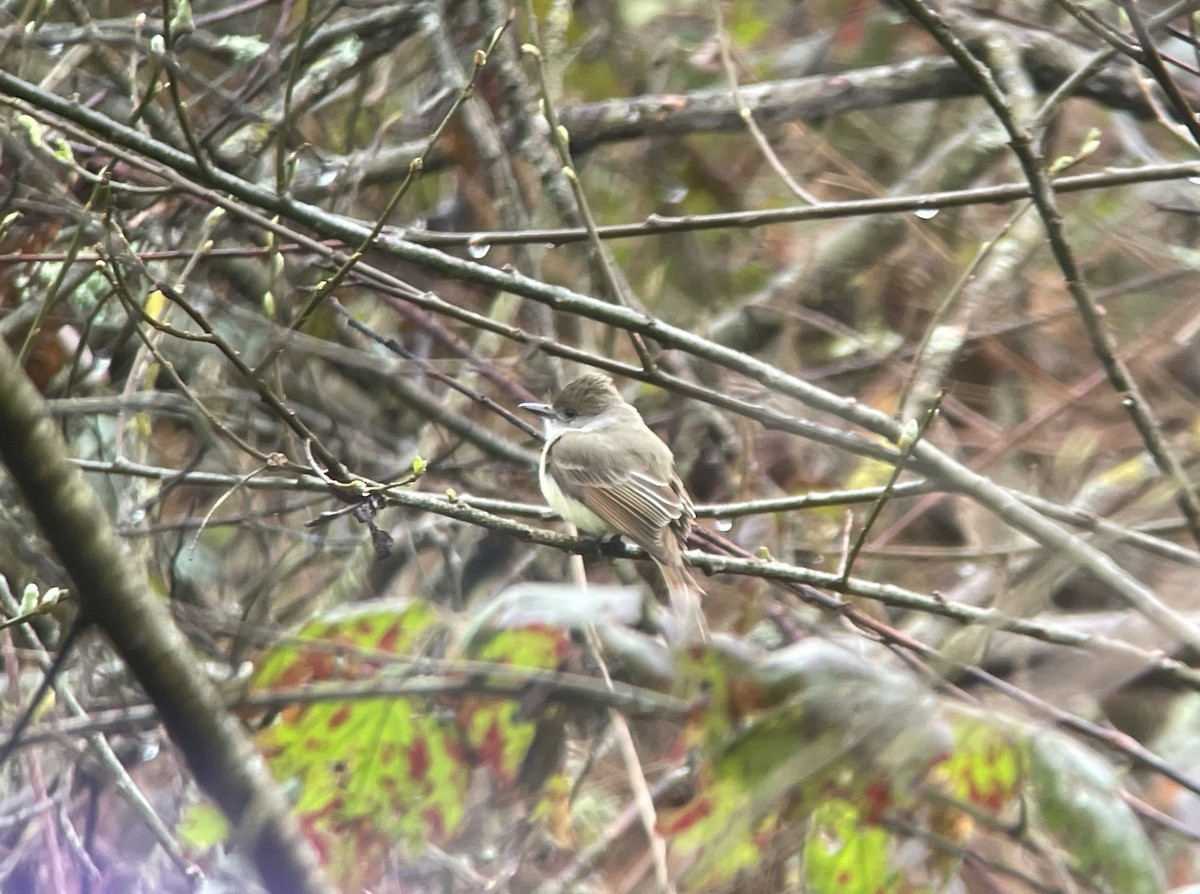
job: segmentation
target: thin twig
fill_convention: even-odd
[[[871,530],[891,495],[913,449],[923,437],[937,415],[945,392],[939,392],[918,425],[912,425],[912,431],[906,431],[898,444],[900,455],[882,492],[873,505],[857,537],[846,555],[841,576],[841,582],[848,581],[856,559],[862,549]]]
[[[1200,145],[1200,124],[1195,113],[1173,77],[1167,70],[1162,57],[1150,34],[1149,28],[1142,16],[1136,3],[1125,0],[1120,0],[1121,7],[1128,18],[1142,50],[1142,63],[1162,89],[1175,114],[1176,119],[1187,130],[1195,144]]]
[[[1121,395],[1134,423],[1159,467],[1177,489],[1176,500],[1188,523],[1192,538],[1200,545],[1200,496],[1167,442],[1149,404],[1115,351],[1115,342],[1086,286],[1062,227],[1062,218],[1052,184],[1032,135],[1018,124],[1011,113],[1008,101],[988,70],[967,48],[939,13],[923,0],[899,0],[901,6],[936,39],[966,72],[1011,137],[1010,144],[1032,189],[1032,197],[1045,226],[1052,253],[1061,270],[1065,286],[1074,300],[1095,355],[1100,361],[1114,389]],[[1200,630],[1185,630],[1185,639],[1200,655]],[[1142,606],[1160,615],[1151,602],[1139,599]]]
[[[723,69],[729,84],[731,98],[739,115],[764,159],[784,184],[796,197],[809,204],[818,205],[821,201],[794,179],[774,150],[754,118],[753,111],[744,100],[739,86],[736,67],[731,54],[729,35],[724,19],[723,7],[726,0],[713,0],[712,6],[714,13],[715,27]]]

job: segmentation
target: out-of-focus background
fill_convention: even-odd
[[[1163,891],[1200,883],[1196,662],[1200,647],[1200,290],[1200,20],[1190,2],[643,2],[448,0],[384,3],[167,1],[155,7],[116,2],[0,3],[0,327],[140,568],[267,756],[334,888],[349,891]],[[253,875],[103,636],[85,636],[0,777],[0,889],[13,892],[243,890]],[[562,536],[536,490],[537,420],[517,410],[591,367],[606,371],[672,448],[701,516],[692,544],[715,640],[682,655],[656,640],[656,573],[624,547]],[[72,617],[74,590],[6,478],[0,498],[0,574],[5,578],[2,723],[10,729]],[[317,682],[330,688],[307,713],[291,700]],[[376,700],[354,700],[337,686],[376,681]],[[247,709],[246,692],[279,698]]]

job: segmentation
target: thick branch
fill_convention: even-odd
[[[219,699],[160,600],[151,594],[143,571],[129,560],[99,500],[68,456],[67,448],[38,395],[6,345],[0,340],[0,455],[54,550],[71,577],[85,622],[100,626],[155,705],[173,741],[186,758],[198,782],[230,818],[267,887],[274,892],[320,892],[325,890],[312,854],[299,835],[284,798],[270,778],[263,761]]]

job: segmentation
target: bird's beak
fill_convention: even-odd
[[[552,405],[540,403],[530,403],[522,403],[518,406],[524,410],[531,412],[543,418],[550,418],[555,414]]]

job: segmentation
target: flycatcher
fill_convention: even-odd
[[[647,552],[661,570],[683,636],[707,636],[706,626],[699,602],[702,590],[684,563],[682,550],[696,517],[692,501],[677,473],[671,449],[647,426],[637,410],[623,399],[608,376],[592,372],[567,384],[551,404],[525,403],[519,406],[544,418],[545,442],[539,469],[539,486],[549,506],[575,527],[588,533],[624,535]]]

